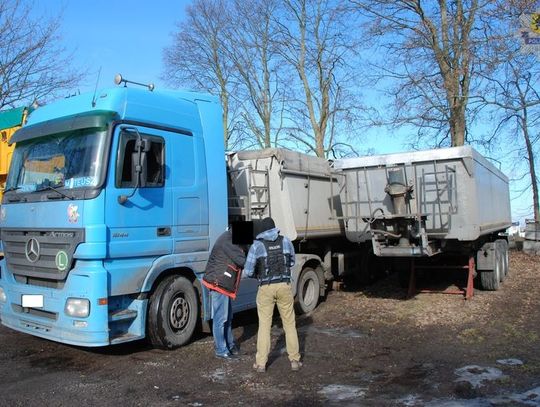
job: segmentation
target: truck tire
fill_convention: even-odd
[[[159,348],[171,349],[179,347],[188,343],[193,335],[197,324],[199,312],[199,305],[196,293],[192,283],[186,278],[182,276],[169,276],[162,281],[151,296],[149,301],[148,310],[147,329],[148,337],[152,345]]]
[[[493,270],[486,270],[480,272],[481,287],[483,290],[494,291],[499,289],[501,280],[501,276],[503,264],[502,252],[500,244],[495,244],[495,265]]]
[[[501,255],[502,259],[502,267],[501,274],[500,279],[501,277],[501,282],[504,281],[509,271],[509,260],[508,247],[508,243],[505,239],[500,239],[495,242],[500,246]]]
[[[315,309],[319,301],[320,283],[317,273],[312,268],[306,267],[302,272],[298,280],[295,301],[295,307],[297,312],[301,314],[309,313]]]

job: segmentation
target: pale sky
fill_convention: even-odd
[[[88,71],[87,80],[79,87],[81,92],[93,91],[96,84],[98,73],[101,66],[101,72],[98,88],[114,86],[113,78],[116,73],[120,73],[126,78],[139,82],[153,82],[156,86],[163,87],[164,83],[159,79],[162,74],[162,50],[171,43],[171,34],[176,28],[175,24],[183,19],[184,9],[191,2],[187,0],[155,0],[151,1],[133,0],[38,0],[35,4],[38,12],[52,15],[63,14],[61,32],[66,48],[74,52],[73,63]]]

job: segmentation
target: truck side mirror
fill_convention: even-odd
[[[142,151],[146,153],[150,152],[152,145],[152,141],[146,138],[142,138],[141,141],[142,147]]]
[[[144,138],[139,138],[136,143],[136,152],[132,153],[132,180],[138,180],[137,185],[140,187],[146,187],[148,169],[147,154],[151,149],[152,142],[148,139]]]
[[[141,187],[145,187],[147,183],[148,173],[147,153],[151,151],[152,143],[150,139],[141,136],[136,128],[124,128],[125,131],[130,130],[134,132],[136,136],[134,147],[131,153],[131,182],[135,182],[135,187],[130,195],[122,195],[118,196],[118,202],[122,205],[126,203],[130,197],[132,197],[137,189]],[[127,150],[125,154],[129,154]]]
[[[139,181],[135,183],[140,187],[145,187],[147,178],[147,153],[143,151],[139,151],[141,152],[136,152],[132,153],[132,160],[131,179]]]

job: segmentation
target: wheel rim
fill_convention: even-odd
[[[190,311],[189,304],[183,296],[179,294],[173,301],[171,305],[169,316],[170,325],[173,330],[179,331],[184,329],[189,319]]]
[[[314,279],[308,279],[305,283],[303,287],[302,294],[303,301],[306,306],[310,306],[313,302],[315,298],[315,284],[313,280]]]

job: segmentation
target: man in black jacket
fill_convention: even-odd
[[[202,282],[210,291],[212,306],[213,332],[216,356],[220,358],[229,359],[233,358],[238,352],[238,347],[232,333],[232,318],[233,314],[232,309],[231,299],[236,298],[236,292],[238,288],[241,272],[240,268],[244,266],[246,256],[240,246],[232,244],[232,233],[228,230],[221,235],[215,243],[210,255]]]

